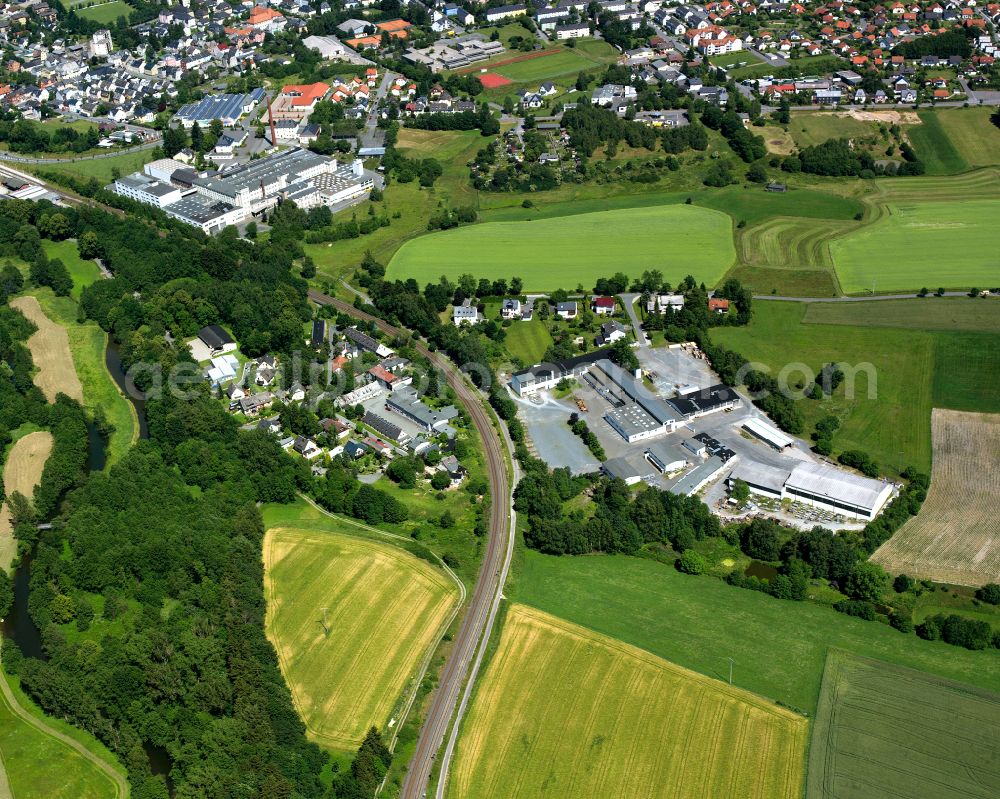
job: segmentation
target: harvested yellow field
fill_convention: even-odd
[[[54,402],[57,394],[62,393],[82,403],[83,399],[83,391],[71,354],[67,332],[63,327],[51,321],[44,313],[36,298],[32,296],[22,296],[10,301],[10,305],[18,309],[37,327],[37,331],[29,338],[27,343],[37,370],[34,381],[50,402]]]
[[[39,431],[24,436],[16,441],[12,447],[3,470],[3,480],[6,493],[9,497],[16,491],[30,498],[40,481],[45,464],[52,450],[53,438],[49,432]],[[9,570],[17,548],[13,534],[8,503],[4,502],[0,510],[0,569]]]
[[[871,559],[889,571],[951,584],[974,586],[1000,581],[1000,517],[997,513],[997,499],[1000,495],[1000,414],[984,414],[934,409],[932,415],[933,458],[931,484],[927,498],[917,516],[911,519],[872,555]]]
[[[266,632],[278,652],[281,667],[298,711],[313,741],[337,750],[355,750],[372,724],[384,730],[396,724],[403,697],[414,687],[414,680],[449,620],[459,594],[456,584],[432,565],[394,547],[338,533],[279,527],[268,530],[264,544],[265,592],[267,601]]]
[[[525,606],[513,605],[507,614],[499,647],[479,688],[463,730],[448,795],[457,799],[535,799],[539,797],[600,797],[604,799],[703,799],[707,797],[798,799],[803,790],[807,720],[757,696],[664,661],[647,652]]]

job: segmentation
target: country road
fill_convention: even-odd
[[[488,543],[473,592],[449,657],[445,664],[418,737],[417,744],[402,787],[401,799],[421,799],[425,795],[435,760],[456,710],[458,715],[441,761],[443,775],[438,790],[438,797],[443,795],[448,763],[453,752],[459,723],[470,698],[474,679],[482,663],[489,637],[495,623],[513,552],[515,519],[511,505],[512,490],[506,455],[510,452],[511,445],[502,426],[500,432],[494,427],[492,414],[485,407],[483,398],[470,386],[465,377],[445,356],[417,343],[416,350],[440,369],[470,415],[485,448],[491,501]],[[318,304],[329,305],[356,318],[373,322],[386,334],[396,336],[403,332],[383,321],[340,300],[310,289],[309,298]]]
[[[129,784],[124,776],[112,767],[109,763],[92,752],[77,740],[49,726],[41,719],[28,712],[25,708],[21,706],[12,691],[5,676],[0,675],[0,694],[13,713],[27,723],[41,732],[68,746],[87,760],[94,764],[115,785],[115,799],[128,799],[130,792]]]

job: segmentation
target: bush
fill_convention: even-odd
[[[677,562],[677,568],[682,572],[689,574],[702,574],[707,570],[708,564],[705,558],[699,553],[689,548],[683,552]]]
[[[975,595],[978,600],[993,605],[1000,605],[1000,584],[993,583],[985,585],[978,589]]]
[[[834,604],[834,609],[844,614],[870,621],[874,621],[877,616],[875,608],[870,602],[858,600],[843,600]]]

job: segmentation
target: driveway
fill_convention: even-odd
[[[641,322],[636,311],[635,304],[641,295],[637,293],[624,293],[619,295],[634,328],[636,339],[640,348],[645,348],[649,346],[646,335],[642,328]]]

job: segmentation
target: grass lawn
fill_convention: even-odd
[[[67,173],[86,180],[92,178],[102,183],[110,183],[113,179],[113,171],[116,167],[123,176],[139,170],[147,163],[152,160],[152,149],[138,151],[98,158],[86,158],[73,161],[67,160],[59,164],[51,163],[28,165],[36,172],[57,171]]]
[[[1000,202],[993,199],[969,199],[960,203],[936,200],[926,202],[896,203],[889,206],[889,213],[873,223],[832,241],[830,246],[837,273],[845,293],[854,294],[870,291],[886,292],[942,286],[948,288],[989,287],[997,282],[996,254],[1000,247],[1000,229],[996,224]]]
[[[1000,129],[990,123],[989,117],[993,109],[982,107],[963,109],[937,109],[933,111],[921,112],[921,118],[933,116],[963,160],[971,168],[1000,165]]]
[[[107,462],[109,466],[121,458],[138,437],[138,422],[133,405],[120,393],[105,364],[105,352],[107,335],[93,320],[80,325],[77,321],[77,304],[68,298],[55,297],[49,288],[32,291],[47,317],[67,330],[72,358],[83,390],[84,404],[91,411],[102,406],[108,420],[114,427],[107,449]]]
[[[927,471],[931,463],[930,418],[935,359],[934,334],[906,330],[802,324],[806,305],[777,302],[756,302],[752,324],[739,328],[720,328],[712,332],[713,340],[769,367],[776,377],[787,364],[807,366],[810,378],[823,363],[833,361],[857,369],[853,400],[845,397],[848,380],[828,399],[821,401],[803,399],[797,402],[810,432],[817,419],[831,413],[840,419],[841,427],[834,437],[834,450],[863,449],[885,468],[898,471],[911,464]],[[870,382],[865,376],[868,364],[874,370],[875,380]],[[800,371],[792,371],[790,382],[803,379]]]
[[[23,799],[111,799],[119,796],[117,787],[111,778],[69,746],[15,714],[4,695],[0,694],[0,766],[6,773],[9,791],[6,795]],[[44,724],[54,726],[62,732],[68,732],[61,724],[41,715],[41,711],[33,712]],[[101,755],[111,760],[110,754],[94,740],[89,740],[102,750]],[[15,680],[9,680],[15,694],[19,694]],[[72,737],[79,739],[84,734],[77,731]],[[22,704],[31,702],[21,694]],[[6,675],[0,674],[0,679],[8,679]]]
[[[543,322],[538,319],[534,318],[529,321],[515,321],[506,330],[506,336],[504,343],[509,353],[514,357],[520,359],[523,364],[530,365],[539,362],[547,349],[551,345],[553,340]]]
[[[420,282],[436,280],[443,274],[454,280],[464,273],[495,278],[521,276],[527,290],[549,290],[567,286],[590,285],[596,278],[618,270],[634,276],[651,267],[661,269],[671,282],[679,282],[687,273],[713,286],[736,258],[731,235],[731,220],[724,214],[692,206],[671,205],[648,208],[608,211],[530,222],[489,222],[446,231],[406,242],[394,257],[388,268],[389,278],[415,278]]]
[[[990,299],[950,297],[928,297],[900,300],[887,300],[867,302],[817,303],[808,305],[803,320],[807,324],[832,324],[854,326],[903,328],[916,330],[1000,332],[1000,302]]]
[[[69,240],[55,242],[44,240],[43,247],[49,260],[60,259],[67,268],[74,284],[71,295],[78,302],[82,290],[86,287],[100,279],[100,270],[94,261],[84,261],[79,255],[76,240]]]
[[[792,268],[745,266],[737,266],[728,275],[739,280],[756,294],[773,294],[798,297],[824,297],[837,295],[836,285],[831,271],[817,268]]]
[[[755,696],[674,665],[644,651],[520,604],[508,610],[500,643],[468,714],[448,794],[462,799],[565,796],[594,797],[624,796],[687,799],[728,796],[799,799],[802,789],[807,720]]]
[[[942,123],[940,115],[933,111],[924,111],[919,113],[922,124],[908,127],[907,136],[926,168],[926,174],[931,176],[956,174],[967,170],[969,166],[956,148]]]
[[[988,652],[972,652],[940,642],[930,642],[899,633],[885,625],[855,619],[813,603],[778,600],[763,594],[733,587],[714,577],[684,575],[667,565],[646,559],[599,555],[568,557],[546,556],[531,550],[524,552],[523,567],[509,593],[513,599],[639,647],[679,665],[721,680],[728,679],[729,658],[735,659],[733,684],[814,714],[817,704],[826,656],[830,647],[914,668],[995,691],[1000,690],[1000,660]]]
[[[760,58],[748,51],[738,51],[717,56],[713,56],[709,60],[712,66],[729,69],[733,67],[747,66],[751,66],[763,63]]]
[[[121,0],[111,0],[113,1],[82,9],[78,4],[75,9],[78,16],[100,24],[109,24],[117,21],[119,17],[131,18],[132,8]]]
[[[1000,794],[1000,776],[995,768],[1000,752],[1000,696],[882,662],[854,657],[844,652],[832,651],[827,663],[820,703],[812,736],[807,795],[811,799],[894,799],[901,796],[941,799],[988,799]]]
[[[794,113],[787,128],[799,148],[820,144],[831,139],[865,137],[877,135],[875,123],[859,120],[846,114],[830,112],[819,112],[815,113]]]
[[[334,750],[355,749],[371,726],[392,729],[406,705],[403,697],[415,687],[414,678],[443,631],[459,595],[458,587],[443,571],[395,546],[350,535],[351,527],[336,519],[324,516],[324,530],[270,526],[264,540],[265,594],[267,601],[266,631],[275,648],[297,709],[313,741]]]

